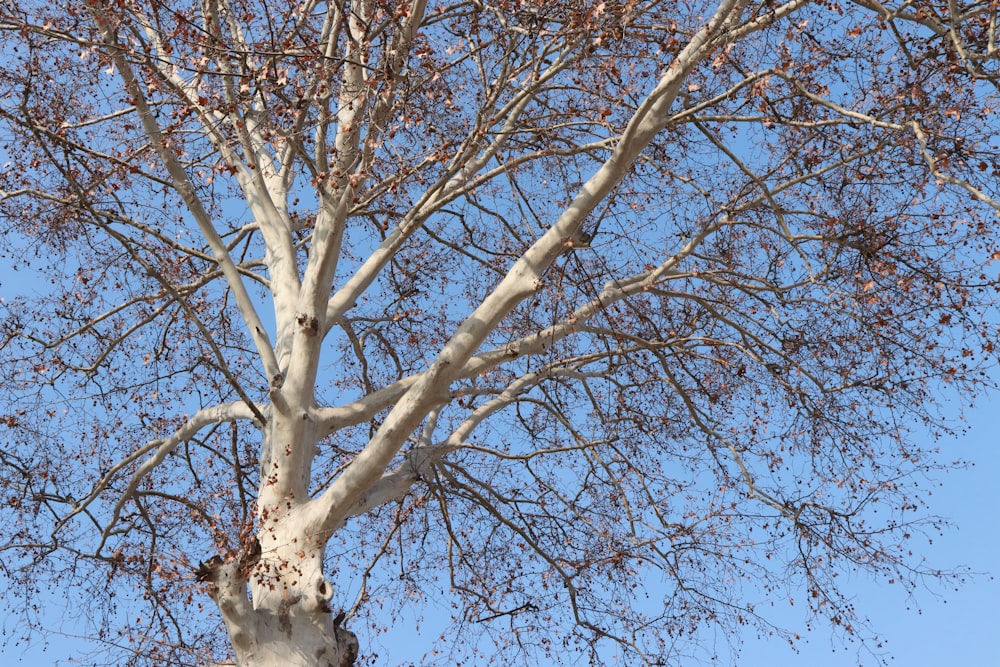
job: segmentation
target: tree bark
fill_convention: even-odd
[[[219,607],[230,638],[238,667],[349,667],[355,664],[359,647],[356,636],[341,625],[343,615],[334,616],[329,605],[332,587],[322,574],[322,546],[315,541],[310,542],[303,536],[292,537],[285,527],[283,545],[278,545],[277,530],[272,535],[272,548],[263,548],[255,538],[238,558],[227,562],[218,555],[202,563],[196,574],[198,579],[209,583],[209,594]],[[254,593],[252,603],[248,595],[248,586]],[[305,542],[306,548],[293,549]]]
[[[218,555],[199,566],[197,578],[210,584],[209,593],[223,615],[238,667],[350,667],[358,656],[358,639],[342,625],[343,615],[335,617],[329,603],[334,589],[323,573],[325,546],[329,537],[312,518],[315,501],[309,499],[306,481],[319,432],[306,409],[289,410],[289,398],[283,395],[278,400],[286,409],[273,409],[262,433],[264,444],[257,503],[256,535],[245,540],[238,555],[227,560]],[[312,400],[309,395],[293,402],[297,404]]]

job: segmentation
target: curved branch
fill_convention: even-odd
[[[151,451],[153,455],[133,473],[126,488],[113,508],[112,515],[102,532],[101,540],[94,553],[100,553],[118,520],[125,505],[134,495],[142,479],[162,463],[166,456],[180,444],[190,439],[204,427],[225,422],[254,419],[254,412],[244,402],[232,402],[201,409],[191,417],[179,428],[166,438],[149,442],[131,455],[112,467],[95,485],[93,491],[59,524],[62,525],[93,502],[108,486],[117,473]]]

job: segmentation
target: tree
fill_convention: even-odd
[[[938,427],[933,406],[944,389],[970,392],[981,384],[995,333],[984,317],[997,282],[986,266],[998,247],[993,224],[996,7],[988,2],[701,0],[690,2],[383,1],[273,3],[252,0],[50,3],[4,0],[1,208],[6,261],[37,279],[3,304],[2,564],[12,595],[45,605],[47,588],[85,591],[83,607],[101,620],[96,637],[130,664],[346,665],[378,662],[368,640],[430,591],[446,589],[455,610],[442,661],[494,650],[509,663],[621,653],[620,661],[676,665],[712,626],[795,636],[770,622],[767,602],[802,589],[812,611],[846,633],[868,636],[835,577],[859,569],[912,587],[931,574],[913,543],[940,524],[924,510],[921,480],[947,462],[908,434]]]

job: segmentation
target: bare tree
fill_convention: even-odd
[[[947,461],[915,443],[908,431],[931,427],[942,390],[973,391],[993,348],[984,313],[995,291],[993,207],[996,4],[976,1],[822,2],[803,0],[348,2],[229,0],[53,3],[3,0],[0,209],[5,260],[32,279],[2,304],[2,566],[15,607],[64,591],[98,621],[97,639],[129,664],[347,665],[378,662],[367,640],[435,590],[453,597],[453,623],[437,656],[448,665],[487,649],[509,663],[621,655],[621,663],[672,664],[694,654],[709,627],[795,634],[770,625],[766,602],[801,593],[813,612],[847,633],[867,636],[836,575],[860,569],[912,587],[933,571],[913,551],[938,522],[925,514],[920,481]]]

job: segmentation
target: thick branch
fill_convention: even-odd
[[[681,52],[630,121],[612,155],[582,187],[570,205],[553,225],[513,266],[499,284],[462,324],[441,351],[430,367],[394,407],[374,437],[342,474],[313,504],[313,520],[322,534],[329,534],[347,517],[354,501],[376,483],[405,440],[434,406],[446,400],[448,388],[495,326],[520,303],[539,288],[543,273],[576,235],[586,217],[625,176],[640,152],[669,121],[668,110],[675,100],[688,73],[712,51],[712,41],[741,4],[738,0],[725,0],[708,23]]]

